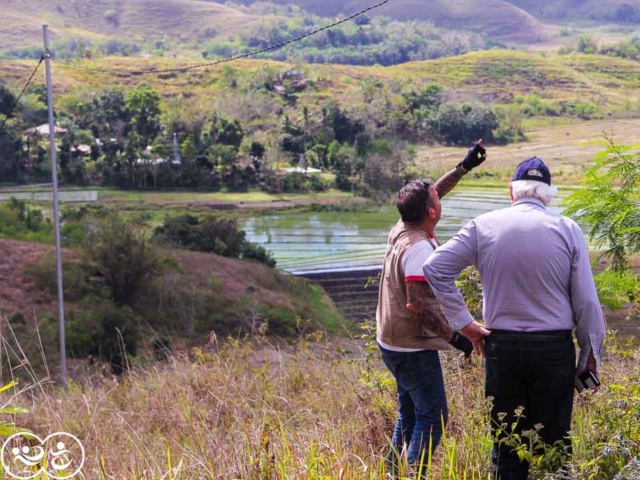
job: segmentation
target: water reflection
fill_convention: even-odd
[[[388,231],[399,220],[395,207],[390,206],[374,212],[334,212],[279,214],[248,219],[243,226],[249,241],[260,244],[272,252],[280,268],[295,273],[306,271],[364,268],[378,266],[382,263]],[[508,193],[499,189],[467,189],[452,193],[443,199],[443,217],[437,228],[437,235],[441,241],[446,241],[470,220],[483,213],[510,206]],[[561,195],[550,208],[557,213],[561,212]]]

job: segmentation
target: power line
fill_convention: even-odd
[[[191,70],[213,66],[255,56],[267,52],[278,49],[330,29],[354,19],[382,6],[390,2],[392,0],[384,0],[341,20],[335,22],[289,40],[277,43],[261,49],[212,62],[204,63],[184,67],[161,69],[140,69],[136,70],[120,69],[110,69],[106,68],[92,67],[64,61],[59,62],[69,67],[98,72],[116,74],[130,74],[134,75],[153,74],[190,71]]]
[[[22,97],[28,88],[43,61],[44,61],[45,57],[46,56],[42,55],[39,61],[34,70],[20,94],[11,108],[9,112],[0,126],[0,133],[2,132],[8,120],[15,109],[18,105]]]

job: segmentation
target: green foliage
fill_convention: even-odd
[[[212,139],[214,143],[235,147],[236,151],[239,149],[245,134],[242,126],[238,120],[215,116],[213,124],[210,133]]]
[[[139,146],[146,148],[146,146],[151,145],[161,131],[160,114],[161,96],[146,83],[141,83],[126,96],[126,107],[131,115],[132,127],[139,137],[141,142]]]
[[[575,52],[589,54],[596,54],[605,55],[613,57],[625,58],[635,60],[640,60],[640,37],[634,35],[630,40],[621,42],[613,45],[603,45],[599,47],[592,39],[585,38],[581,38],[578,42],[575,47],[570,47],[564,46],[559,49],[559,54],[566,55]]]
[[[89,297],[82,303],[80,308],[71,310],[68,315],[66,335],[67,346],[70,355],[76,358],[86,358],[90,356],[110,362],[113,374],[121,374],[127,367],[125,355],[137,355],[140,334],[137,320],[129,306],[118,306],[109,301]]]
[[[596,42],[592,39],[588,37],[581,37],[578,42],[576,49],[577,53],[594,54],[598,52],[598,46]]]
[[[479,272],[474,266],[463,270],[456,282],[456,284],[465,300],[467,307],[473,318],[478,319],[483,319],[483,304],[482,287]]]
[[[623,308],[626,304],[640,299],[640,284],[637,275],[629,271],[623,271],[609,269],[595,276],[596,285],[600,301],[603,305],[610,308],[619,309]]]
[[[238,229],[236,220],[231,218],[218,218],[214,216],[206,216],[202,218],[191,215],[183,215],[175,217],[167,218],[163,226],[157,228],[153,236],[154,241],[160,244],[178,248],[217,254],[218,255],[236,258],[243,258],[257,260],[271,267],[275,266],[276,262],[264,248],[246,241],[244,231]]]
[[[562,111],[563,115],[568,115],[575,116],[587,120],[595,117],[597,112],[597,107],[594,103],[577,100],[572,102],[568,102],[562,105]]]
[[[6,116],[10,113],[11,109],[15,103],[16,98],[6,85],[4,83],[0,83],[0,114]]]
[[[106,11],[105,10],[104,17],[107,22],[116,26],[118,26],[119,22],[119,19],[118,14],[116,10],[111,9]]]
[[[640,37],[634,36],[629,42],[622,42],[615,45],[604,45],[600,48],[599,53],[606,55],[636,60],[640,60]]]
[[[84,250],[86,268],[90,269],[103,278],[106,285],[109,289],[111,297],[117,305],[128,305],[132,303],[145,282],[151,279],[159,273],[160,267],[160,260],[156,252],[148,242],[146,233],[142,227],[134,222],[130,222],[117,216],[113,216],[93,225],[87,238]]]
[[[603,255],[611,259],[613,267],[595,277],[600,299],[604,305],[614,308],[622,308],[626,303],[635,301],[637,305],[640,295],[640,290],[637,277],[629,267],[629,257],[640,251],[640,215],[638,189],[640,182],[640,154],[636,152],[637,147],[616,145],[613,140],[605,135],[605,140],[599,143],[606,148],[596,156],[594,166],[589,169],[583,182],[584,188],[578,190],[564,201],[568,207],[566,213],[590,228],[590,238],[598,246],[606,249]]]
[[[496,106],[495,112],[499,123],[498,128],[493,131],[494,138],[495,142],[505,144],[513,142],[518,142],[526,140],[526,136],[524,130],[522,110],[519,105]]]
[[[605,255],[612,259],[614,269],[621,271],[627,269],[629,256],[640,251],[640,210],[638,206],[638,187],[640,183],[640,154],[636,152],[637,146],[616,145],[613,140],[605,135],[605,140],[596,143],[606,148],[596,155],[594,164],[587,172],[582,184],[584,188],[578,190],[565,200],[567,207],[566,214],[571,216],[580,223],[590,227],[590,237],[596,246],[606,248]]]
[[[64,297],[66,301],[73,302],[80,301],[86,296],[91,293],[97,293],[100,289],[100,285],[96,283],[92,283],[89,279],[90,275],[86,270],[83,265],[74,260],[71,260],[63,257],[63,277]],[[38,263],[26,269],[25,273],[31,276],[35,281],[36,286],[43,292],[52,296],[56,296],[57,288],[56,259],[53,251],[43,255],[38,262]]]
[[[437,115],[429,120],[430,127],[436,134],[440,138],[450,144],[469,144],[481,139],[489,142],[493,140],[494,136],[493,131],[499,127],[498,119],[492,108],[482,105],[473,105],[466,103],[445,103],[439,106]]]
[[[259,308],[259,313],[261,317],[261,321],[265,324],[265,330],[272,334],[290,336],[298,333],[298,329],[301,325],[301,320],[291,308],[283,307],[276,307],[268,305],[261,305]]]
[[[0,238],[43,242],[44,243],[49,243],[53,242],[53,226],[51,222],[44,219],[41,211],[33,208],[29,208],[25,202],[13,199],[7,203],[0,204]]]
[[[420,91],[418,92],[410,92],[404,95],[404,97],[407,101],[412,112],[417,115],[416,111],[422,112],[418,115],[423,118],[437,111],[442,101],[443,87],[436,84],[429,84]]]
[[[23,430],[16,427],[15,420],[2,420],[0,423],[0,436],[7,437]],[[25,408],[5,406],[0,409],[0,416],[15,418],[15,415],[20,414],[29,413]],[[0,394],[7,392],[18,386],[18,382],[13,381],[0,387]]]
[[[359,17],[356,22],[345,24],[305,39],[272,52],[265,53],[260,57],[292,62],[325,63],[360,65],[393,65],[410,61],[425,60],[463,54],[473,50],[492,48],[482,37],[459,32],[453,33],[434,27],[431,23],[416,21],[404,22],[382,17],[371,18]],[[243,34],[234,42],[223,41],[219,42],[215,41],[206,46],[204,52],[206,56],[213,55],[230,56],[282,42],[302,35],[327,24],[328,19],[306,15],[304,21],[297,18],[262,27]]]

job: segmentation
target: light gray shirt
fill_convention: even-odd
[[[541,201],[527,198],[517,201],[512,207],[483,214],[470,222],[448,242],[436,250],[423,265],[423,270],[452,328],[461,330],[473,321],[455,281],[463,269],[471,265],[476,266],[480,273],[484,298],[483,315],[487,328],[527,332],[576,329],[576,335],[580,348],[578,367],[584,368],[592,351],[599,367],[601,349],[605,334],[605,321],[597,294],[585,239],[580,227],[571,219],[549,212]]]

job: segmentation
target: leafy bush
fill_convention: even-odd
[[[605,306],[610,308],[621,309],[628,303],[640,298],[640,286],[638,278],[634,273],[627,271],[618,271],[610,269],[595,276],[596,285],[600,301]]]
[[[606,148],[596,155],[594,164],[587,172],[583,182],[584,188],[578,190],[564,201],[568,207],[566,213],[590,228],[590,236],[596,247],[606,247],[605,255],[612,258],[614,270],[623,271],[628,267],[628,257],[640,251],[640,211],[638,207],[638,189],[640,185],[640,154],[631,146],[617,145],[606,135],[604,141],[595,142]]]
[[[42,211],[28,207],[26,203],[12,198],[10,202],[0,205],[0,238],[3,238],[51,243],[53,242],[53,226],[51,222],[43,218]]]
[[[411,21],[402,22],[386,18],[370,18],[362,16],[352,24],[346,24],[303,40],[280,50],[263,54],[263,57],[292,62],[353,64],[354,65],[391,65],[412,61],[432,59],[463,54],[470,51],[496,47],[500,45],[487,43],[484,38],[459,32],[454,35],[438,28],[427,22]],[[214,53],[227,55],[239,53],[281,42],[287,39],[297,37],[326,24],[327,20],[319,17],[306,15],[305,20],[285,20],[278,24],[242,34],[238,43],[213,42],[206,47],[207,54]]]
[[[634,301],[638,309],[640,290],[637,277],[629,265],[629,258],[640,251],[640,211],[638,207],[638,187],[640,187],[640,154],[631,146],[616,145],[609,137],[605,136],[605,141],[597,142],[607,148],[596,155],[594,165],[589,169],[583,182],[584,188],[578,190],[565,200],[567,207],[566,214],[590,228],[590,237],[597,247],[607,247],[603,254],[612,260],[611,268],[596,276],[596,283],[602,304],[618,309],[628,302]]]
[[[131,304],[144,283],[159,273],[160,269],[160,259],[147,240],[146,232],[136,223],[130,223],[120,217],[114,216],[93,225],[90,233],[87,237],[84,252],[86,267],[102,278],[110,290],[111,296],[118,305]]]
[[[112,302],[89,297],[78,309],[71,310],[68,315],[66,333],[67,347],[71,356],[78,358],[86,358],[91,356],[110,362],[112,373],[121,374],[126,368],[125,355],[137,356],[139,337],[139,331],[136,319],[130,307],[114,305]]]
[[[493,131],[495,143],[505,143],[518,142],[526,140],[526,136],[524,132],[523,117],[520,106],[516,104],[517,105],[498,106],[495,111],[499,123],[499,127]]]
[[[268,252],[261,247],[252,244],[246,241],[244,231],[239,230],[235,219],[210,216],[200,218],[189,214],[168,218],[162,226],[157,228],[152,239],[160,244],[172,247],[217,254],[226,257],[253,259],[260,261],[271,267],[275,267],[275,261]]]
[[[63,257],[63,277],[64,299],[71,302],[80,301],[88,294],[93,292],[97,292],[98,287],[90,282],[89,276],[82,265],[76,261],[67,259]],[[52,296],[56,295],[57,289],[57,283],[56,260],[54,252],[50,252],[42,256],[37,264],[27,268],[24,272],[34,279],[38,289]]]
[[[272,257],[271,252],[267,251],[264,247],[248,242],[246,242],[243,247],[243,253],[242,258],[255,260],[265,264],[272,268],[276,266],[276,260]]]
[[[473,105],[466,103],[445,103],[440,106],[436,115],[429,120],[429,124],[432,131],[441,139],[451,144],[469,144],[481,139],[488,141],[492,141],[494,137],[493,131],[499,127],[498,120],[495,113],[492,108],[482,105]]]
[[[465,300],[467,307],[473,318],[479,319],[482,318],[483,310],[483,300],[481,280],[478,270],[474,267],[469,267],[463,270],[456,283]]]
[[[106,11],[105,10],[104,17],[107,22],[116,26],[118,26],[119,22],[119,19],[118,14],[116,10],[111,9]]]

